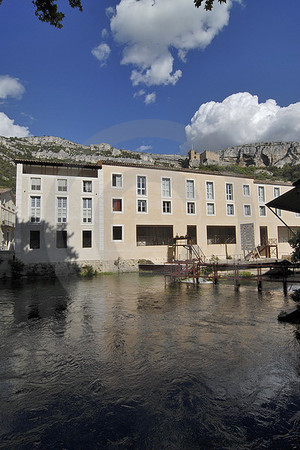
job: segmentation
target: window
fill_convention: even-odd
[[[146,177],[144,176],[137,176],[137,195],[146,195]]]
[[[83,207],[82,211],[83,223],[92,223],[92,199],[90,198],[83,198],[82,201],[82,207]]]
[[[234,226],[207,226],[207,243],[210,244],[228,244],[232,243],[235,244],[236,242],[236,227]]]
[[[260,186],[258,188],[258,198],[259,202],[265,202],[265,192],[264,187]]]
[[[186,198],[189,199],[194,199],[195,197],[195,191],[194,184],[194,180],[186,180]]]
[[[280,188],[278,187],[274,187],[274,197],[276,198],[280,196]],[[276,207],[274,210],[276,215],[277,214],[280,218],[281,214],[281,209],[278,209]]]
[[[170,178],[162,178],[162,196],[165,197],[171,197],[171,182]]]
[[[195,203],[193,202],[187,202],[187,214],[195,214]]]
[[[122,199],[118,198],[118,199],[113,198],[112,201],[112,211],[115,212],[121,212],[123,211],[122,204]]]
[[[137,212],[142,213],[147,213],[147,200],[138,199],[137,202]]]
[[[83,230],[82,233],[82,247],[85,248],[91,248],[92,246],[92,231],[90,230]]]
[[[136,225],[136,238],[137,246],[144,246],[165,245],[169,245],[172,243],[173,235],[173,226],[169,226],[159,225],[155,226],[149,225],[144,226],[142,225]]]
[[[122,174],[112,174],[112,187],[121,188],[122,188]]]
[[[244,205],[244,216],[251,216],[251,205]]]
[[[40,191],[41,189],[41,178],[31,178],[31,190],[33,190]]]
[[[83,192],[86,192],[91,193],[92,191],[92,181],[87,180],[86,182],[84,179],[83,184]]]
[[[229,183],[226,183],[226,200],[228,201],[232,201],[233,199],[233,184]]]
[[[123,226],[121,225],[114,225],[116,226],[112,226],[112,240],[115,241],[122,241],[123,239]]]
[[[57,188],[58,192],[67,192],[67,179],[58,179],[57,182]]]
[[[171,212],[171,201],[163,201],[162,204],[162,209],[163,213],[167,214],[171,214],[172,210]]]
[[[278,242],[281,243],[288,242],[293,236],[292,230],[295,233],[297,233],[300,229],[299,227],[292,227],[291,230],[285,226],[278,226]]]
[[[266,210],[265,206],[259,206],[259,215],[262,216],[266,216]]]
[[[57,223],[66,223],[67,221],[67,198],[65,197],[58,197],[57,200]]]
[[[30,249],[39,249],[40,247],[40,231],[36,230],[31,230],[30,233]]]
[[[214,186],[213,182],[206,182],[206,199],[209,200],[214,200]]]
[[[246,196],[250,196],[250,186],[248,185],[243,185],[243,195]]]
[[[226,207],[226,212],[228,216],[231,215],[231,216],[234,215],[234,205],[232,204],[227,204]]]
[[[207,203],[207,215],[215,215],[215,204],[213,203]]]
[[[39,223],[41,218],[41,197],[39,196],[31,196],[30,199],[30,221],[33,223]]]
[[[67,248],[67,231],[65,230],[60,230],[56,231],[56,248]]]

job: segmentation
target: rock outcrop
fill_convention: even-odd
[[[245,166],[268,167],[273,166],[278,167],[282,167],[286,164],[296,165],[300,163],[300,142],[264,142],[266,143],[250,144],[223,149],[219,153],[219,165],[230,165],[237,164],[241,166]]]

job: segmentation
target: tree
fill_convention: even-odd
[[[205,2],[204,9],[208,11],[211,11],[213,7],[214,1],[216,0],[194,0],[195,7],[199,8],[202,4],[203,3]],[[226,3],[226,0],[218,0],[220,4],[221,3]]]
[[[56,0],[36,0],[32,2],[35,7],[35,14],[42,22],[46,22],[58,28],[62,28],[62,21],[65,16],[62,12],[59,12],[57,7]],[[68,0],[69,4],[72,8],[77,8],[82,12],[82,7],[81,0]],[[2,0],[0,0],[0,4],[1,6]]]

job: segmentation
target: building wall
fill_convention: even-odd
[[[252,224],[254,229],[254,244],[259,246],[261,239],[261,227],[267,227],[267,239],[278,239],[278,228],[283,226],[279,219],[265,207],[265,216],[260,215],[263,206],[275,196],[274,188],[279,188],[279,196],[291,188],[289,184],[273,185],[239,177],[201,173],[191,170],[177,170],[109,163],[103,163],[102,169],[97,170],[97,179],[81,176],[62,177],[55,175],[43,174],[33,175],[22,172],[22,163],[17,166],[17,194],[18,222],[16,244],[16,255],[26,262],[53,262],[74,261],[93,264],[103,270],[134,269],[140,260],[150,260],[156,264],[168,261],[168,245],[137,245],[137,226],[173,226],[173,236],[186,236],[188,226],[197,226],[197,242],[208,259],[214,255],[222,259],[229,255],[234,258],[242,258],[248,252],[242,246],[240,225]],[[214,243],[218,237],[212,236],[208,239],[208,227],[235,227],[236,243]],[[37,195],[41,196],[41,222],[32,224],[30,214],[30,198]],[[60,195],[67,197],[67,223],[57,224],[57,199]],[[82,200],[87,197],[92,198],[92,223],[84,223],[82,219]],[[68,248],[56,248],[56,230],[67,230],[68,238]],[[293,213],[282,211],[281,218],[292,227],[300,226],[300,218]],[[30,231],[40,230],[41,244],[39,249],[30,249]],[[92,248],[82,248],[82,231],[92,231]],[[67,179],[68,189],[66,193],[57,192],[57,181],[60,177]],[[287,242],[278,243],[279,257],[289,254],[291,249]],[[137,177],[146,177],[146,192],[137,193]],[[31,177],[41,178],[41,188],[39,192],[31,189]],[[170,196],[163,195],[162,179],[170,179]],[[83,181],[91,181],[93,186],[92,193],[83,193]],[[212,183],[214,194],[212,201],[207,199],[207,183]],[[170,202],[172,212],[163,212],[163,202]],[[192,182],[194,187],[194,198],[187,198],[187,183],[192,197]],[[138,211],[138,201],[147,206],[145,211]],[[258,194],[264,188],[264,201],[260,202]],[[207,213],[208,204],[215,209],[212,215]],[[245,215],[245,205],[250,209],[251,215]],[[244,185],[249,187],[249,195],[245,195]],[[226,191],[226,185],[230,185],[233,190]],[[185,249],[181,256],[187,257]],[[232,199],[228,200],[228,194],[232,195]],[[281,240],[286,240],[282,233]],[[190,208],[192,203],[194,210]]]
[[[0,250],[11,250],[14,244],[15,224],[15,220],[16,216],[15,211],[15,200],[11,190],[7,189],[0,189],[1,224],[0,229]]]

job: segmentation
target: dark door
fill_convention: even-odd
[[[266,245],[268,241],[268,230],[267,226],[260,226],[260,244],[262,245]]]
[[[197,226],[193,225],[187,225],[187,236],[191,239],[191,243],[193,244],[197,244]]]

